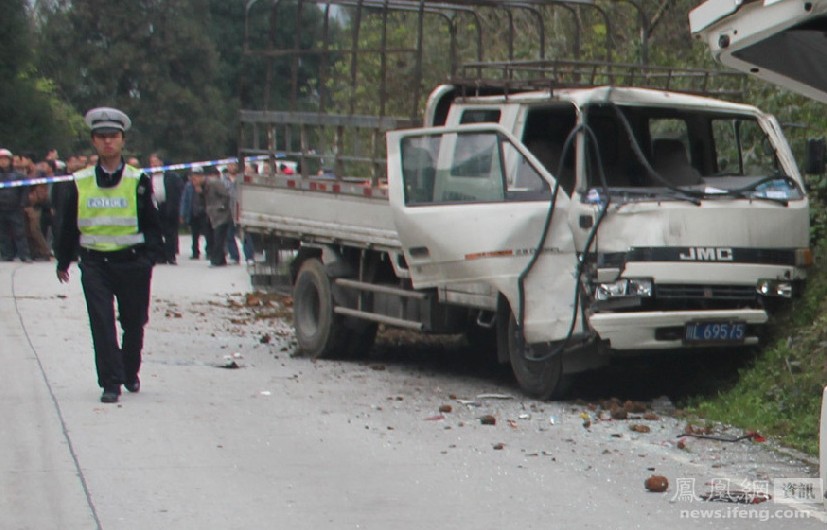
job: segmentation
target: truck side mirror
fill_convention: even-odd
[[[807,148],[805,166],[805,173],[810,174],[823,174],[825,171],[825,158],[827,151],[827,143],[823,137],[821,138],[812,138],[807,140]]]

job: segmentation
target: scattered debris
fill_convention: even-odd
[[[265,333],[260,337],[259,342],[262,344],[269,344],[271,341],[271,337],[269,334]]]
[[[425,421],[437,421],[444,420],[445,416],[441,414],[437,414],[439,415],[436,415],[424,418]]]
[[[663,492],[667,491],[669,486],[669,482],[667,478],[661,475],[652,475],[646,479],[644,484],[646,489],[651,492]]]
[[[611,415],[612,419],[619,420],[623,420],[627,419],[628,415],[628,411],[624,408],[620,407],[615,407],[610,410]]]
[[[745,434],[737,437],[728,437],[706,433],[686,432],[683,434],[677,436],[680,438],[686,436],[702,439],[706,439],[724,442],[738,442],[747,439],[751,439],[756,442],[761,443],[766,441],[766,439],[758,433],[753,431],[750,431]]]
[[[476,400],[511,400],[515,398],[510,395],[504,394],[486,393],[488,394],[480,394],[476,396]]]
[[[712,427],[708,425],[700,426],[693,425],[692,423],[687,423],[684,429],[684,433],[687,435],[694,435],[692,436],[701,435],[710,435],[713,431]]]
[[[381,364],[372,364],[371,366],[370,364],[370,369],[377,371],[382,371],[386,370],[386,366]]]
[[[495,425],[496,423],[496,418],[492,415],[484,415],[479,418],[480,421],[482,425]]]
[[[627,412],[632,413],[644,413],[649,409],[646,403],[639,401],[634,401],[628,400],[624,402],[623,407]]]
[[[245,300],[244,304],[248,307],[257,307],[265,305],[265,301],[259,293],[247,293],[245,296]],[[269,302],[266,303],[269,305]]]
[[[505,446],[505,444],[501,442],[493,445],[493,449],[496,450],[503,450]]]
[[[260,392],[260,395],[265,396],[270,396],[272,394],[271,391],[267,391],[265,390]]]
[[[235,359],[230,356],[225,356],[225,360],[223,364],[214,365],[219,368],[232,369],[237,369],[242,367],[238,364]]]
[[[452,406],[449,404],[441,404],[438,409],[440,413],[451,413],[452,411]]]
[[[556,461],[556,457],[553,457],[552,453],[544,450],[542,451],[538,451],[527,453],[526,452],[526,456],[530,457],[545,456],[550,456],[552,457],[552,461]]]
[[[649,426],[641,424],[634,424],[630,425],[630,430],[640,433],[648,433],[652,430]]]

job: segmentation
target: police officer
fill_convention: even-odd
[[[139,374],[144,327],[148,320],[152,268],[155,262],[163,260],[161,228],[158,213],[152,199],[151,179],[138,169],[125,163],[122,156],[126,132],[132,123],[127,115],[117,109],[103,107],[90,110],[84,119],[91,130],[91,141],[98,154],[97,164],[73,173],[73,186],[67,187],[61,214],[60,230],[55,248],[57,263],[57,278],[61,283],[69,282],[69,265],[77,255],[90,323],[99,386],[103,388],[101,402],[114,404],[120,398],[122,384],[129,392],[138,392],[140,388]],[[123,340],[118,341],[114,305],[116,299]]]

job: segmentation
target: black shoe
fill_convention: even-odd
[[[168,260],[167,263],[171,265],[177,265],[177,261],[174,259],[170,260]]]
[[[116,388],[105,388],[101,396],[100,401],[104,403],[114,403],[118,402],[120,395],[120,390]]]
[[[200,256],[198,255],[193,255],[188,259],[192,260],[196,260],[200,259]]]
[[[140,390],[140,380],[136,377],[135,381],[131,383],[127,383],[123,385],[126,389],[126,390],[132,393],[138,393]]]

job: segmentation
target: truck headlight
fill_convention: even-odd
[[[652,280],[639,278],[624,278],[613,282],[598,283],[595,292],[595,298],[598,300],[608,300],[623,297],[652,297]]]
[[[792,281],[772,279],[759,279],[756,285],[756,289],[757,293],[763,296],[781,297],[786,298],[791,298],[793,294],[793,286]]]

